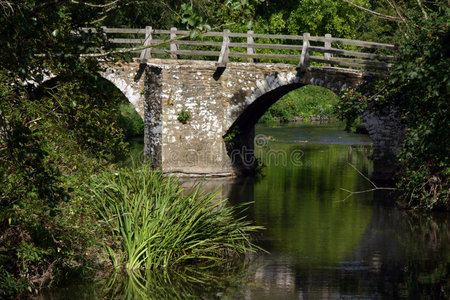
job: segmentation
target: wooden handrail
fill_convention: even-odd
[[[220,32],[208,32],[203,34],[200,40],[175,39],[182,37],[188,37],[190,32],[173,28],[166,30],[154,29],[148,26],[143,29],[119,28],[110,28],[102,27],[103,32],[107,34],[110,43],[124,45],[139,46],[142,61],[150,58],[152,54],[161,55],[167,55],[172,59],[180,59],[182,54],[184,60],[193,56],[197,59],[202,56],[211,57],[217,57],[217,66],[225,67],[229,61],[229,57],[242,58],[248,62],[255,62],[259,59],[297,61],[301,70],[308,68],[311,62],[321,63],[329,66],[357,68],[362,70],[371,69],[383,72],[387,71],[392,66],[389,62],[394,59],[394,55],[389,55],[335,48],[332,44],[348,45],[359,48],[377,49],[392,53],[398,48],[394,45],[333,37],[328,34],[324,36],[310,36],[307,32],[301,36],[293,35],[259,34],[249,31],[245,33],[234,33],[227,30]],[[290,52],[280,53],[261,53],[260,49],[284,50]],[[91,28],[81,28],[86,32],[97,32]],[[313,55],[313,53],[323,53],[324,56]],[[170,39],[169,43],[164,42]]]

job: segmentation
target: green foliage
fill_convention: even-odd
[[[226,145],[227,149],[231,149],[235,146],[237,141],[240,137],[241,132],[239,127],[238,126],[234,126],[223,137],[225,145]]]
[[[356,38],[360,40],[367,41],[372,41],[391,44],[394,44],[394,35],[398,28],[398,22],[394,22],[371,14],[365,14],[365,20],[361,23],[359,28],[356,33]],[[396,16],[395,7],[391,7],[390,5],[386,5],[386,1],[382,0],[372,0],[369,5],[362,5],[378,13],[388,16]],[[377,50],[378,53],[381,50]]]
[[[371,95],[372,92],[382,88],[383,83],[376,81],[370,81],[365,83],[357,88],[347,88],[343,90],[337,102],[333,107],[333,111],[337,118],[346,122],[345,130],[349,131],[350,129],[354,127],[356,123],[359,123],[359,115],[368,109],[368,103],[372,106],[376,105],[377,107],[382,108],[384,104],[380,103],[380,95],[376,93]]]
[[[428,14],[428,20],[424,19],[422,14],[417,9],[410,12],[411,21],[399,41],[401,47],[398,54],[398,58],[387,83],[386,101],[392,102],[404,109],[404,115],[409,128],[404,144],[404,148],[399,157],[403,167],[398,186],[401,193],[400,201],[405,205],[427,209],[450,209],[449,183],[450,163],[448,155],[450,148],[450,122],[449,117],[450,71],[450,34],[448,22],[450,15],[450,9],[445,1],[440,1],[441,6],[436,7],[434,12]]]
[[[189,111],[184,109],[181,109],[183,110],[179,113],[177,118],[179,122],[183,123],[181,124],[185,124],[191,119],[191,115]]]
[[[299,119],[304,120],[309,120],[313,118],[328,118],[332,117],[333,109],[333,105],[337,102],[338,98],[333,92],[324,88],[310,85],[293,91],[284,96],[269,108],[267,112],[261,117],[260,122],[268,122],[275,121],[284,122],[295,121]]]
[[[313,35],[322,35],[329,33],[338,37],[346,37],[350,38],[355,36],[365,17],[364,13],[357,9],[341,1],[321,0],[307,0],[305,1],[291,0],[281,2],[271,1],[273,2],[266,1],[255,5],[255,17],[256,21],[254,25],[255,32],[279,34],[283,33],[296,34],[301,34],[305,32],[309,32]],[[364,6],[368,4],[368,0],[359,0],[354,3]]]
[[[321,0],[308,0],[304,1],[300,1],[295,9],[289,13],[287,24],[288,32],[292,34],[301,34],[307,31],[313,35],[324,35],[328,33],[334,36],[344,38],[354,38],[364,16],[363,12],[341,1]],[[363,6],[369,2],[365,0],[360,0],[351,2]]]
[[[389,106],[400,108],[402,112],[402,116],[408,127],[403,149],[399,155],[401,166],[398,183],[398,187],[400,195],[399,200],[402,205],[425,209],[450,209],[449,184],[449,173],[450,175],[448,152],[450,148],[449,118],[450,66],[450,55],[449,51],[450,37],[448,21],[450,14],[450,8],[445,0],[427,6],[427,17],[417,6],[410,7],[407,11],[407,18],[397,34],[397,41],[399,47],[394,64],[388,78],[379,82],[374,85],[370,94],[363,90],[351,90],[347,92],[339,103],[338,108],[340,117],[346,118],[350,124],[359,112],[363,111],[368,106],[378,108]]]
[[[99,207],[99,211],[107,225],[107,229],[114,242],[105,245],[114,266],[118,268],[123,266],[127,269],[153,269],[195,263],[202,263],[203,267],[210,267],[227,262],[229,258],[235,255],[241,255],[256,248],[250,241],[250,232],[260,229],[240,219],[235,219],[233,209],[226,205],[226,200],[217,199],[217,194],[203,194],[197,189],[188,193],[183,193],[176,178],[166,177],[159,171],[152,171],[148,164],[140,168],[125,168],[112,172],[105,172],[95,179],[95,183],[92,188],[92,193]]]
[[[11,84],[13,79],[3,70],[0,80],[0,112],[0,184],[2,188],[0,192],[0,257],[1,263],[8,275],[0,285],[6,294],[11,287],[7,279],[14,278],[20,282],[25,280],[30,288],[35,289],[46,285],[58,279],[58,273],[67,270],[80,268],[93,257],[87,254],[89,246],[93,248],[94,212],[83,199],[83,186],[90,175],[103,167],[105,162],[112,161],[124,155],[126,146],[122,141],[122,132],[115,124],[118,112],[117,108],[118,100],[108,95],[94,76],[64,77],[49,87],[42,87],[31,94]]]
[[[112,10],[100,20],[102,25],[109,27],[127,27],[142,28],[146,26],[150,26],[168,29],[173,26],[190,30],[193,37],[204,31],[211,30],[211,26],[215,26],[228,23],[233,23],[241,25],[251,23],[254,13],[254,6],[261,0],[229,0],[225,1],[207,0],[200,0],[188,2],[177,0],[169,2],[158,0],[156,1],[120,1],[115,5],[116,9]]]
[[[135,109],[132,104],[128,103],[129,104],[121,104],[119,108],[120,110],[120,114],[118,120],[118,125],[124,132],[126,138],[129,139],[138,136],[144,136],[144,124],[142,119]]]
[[[118,113],[116,97],[112,97],[104,83],[94,76],[100,69],[97,58],[88,57],[80,58],[81,54],[96,52],[100,47],[107,51],[110,47],[99,27],[97,34],[81,32],[80,27],[95,26],[94,22],[107,7],[96,7],[69,1],[22,1],[14,0],[1,3],[0,20],[2,31],[0,38],[0,254],[1,271],[0,282],[0,297],[23,291],[33,291],[60,279],[63,274],[69,274],[69,270],[82,269],[93,256],[89,249],[96,246],[93,242],[95,238],[94,212],[82,197],[83,186],[89,175],[125,153],[121,130],[114,124]],[[49,80],[47,84],[42,84],[45,78],[51,75],[58,76],[59,80]],[[106,56],[105,61],[113,59]]]

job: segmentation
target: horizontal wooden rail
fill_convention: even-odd
[[[103,32],[107,34],[110,44],[124,45],[119,49],[126,50],[126,44],[135,52],[141,53],[141,59],[147,59],[155,55],[162,55],[162,58],[183,59],[207,57],[216,57],[218,66],[225,67],[231,58],[240,59],[251,62],[258,60],[272,60],[286,63],[299,62],[301,70],[309,67],[311,62],[327,66],[356,68],[362,70],[373,70],[383,72],[388,71],[391,66],[390,62],[394,59],[393,55],[397,48],[395,45],[347,39],[333,37],[328,34],[324,36],[311,36],[305,33],[301,36],[294,35],[259,34],[252,31],[245,33],[234,33],[227,30],[220,32],[206,32],[195,40],[189,38],[191,32],[174,28],[167,30],[152,29],[149,25],[143,29],[119,28],[110,28],[102,27]],[[81,28],[86,32],[98,32],[94,28]],[[384,54],[375,53],[380,51]],[[317,54],[324,54],[318,57]]]

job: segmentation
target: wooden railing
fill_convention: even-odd
[[[158,30],[149,26],[143,29],[109,28],[102,28],[112,44],[120,45],[119,49],[128,49],[132,52],[138,52],[142,61],[153,57],[177,59],[215,59],[218,67],[225,67],[228,62],[235,61],[257,62],[259,61],[293,63],[298,64],[301,70],[307,68],[312,63],[320,65],[386,72],[391,66],[390,61],[394,59],[393,55],[397,47],[393,45],[332,37],[328,34],[324,36],[312,36],[306,32],[302,36],[290,35],[257,34],[252,31],[245,33],[234,33],[227,30],[220,32],[206,32],[197,40],[189,39],[190,31],[180,31],[175,28],[168,30]],[[85,31],[94,30],[85,27]],[[145,46],[154,46],[140,50]]]

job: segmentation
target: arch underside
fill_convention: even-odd
[[[227,153],[231,160],[234,169],[239,170],[245,173],[251,173],[254,168],[254,126],[267,110],[272,105],[282,97],[291,91],[307,85],[311,85],[320,86],[328,89],[338,94],[346,87],[355,87],[367,81],[378,77],[373,74],[368,72],[362,72],[331,67],[309,67],[306,72],[298,74],[299,78],[288,84],[276,88],[267,92],[260,96],[244,109],[232,124],[223,137],[226,138],[233,135],[233,143],[226,145]]]
[[[251,129],[271,106],[281,98],[288,93],[294,90],[307,85],[303,83],[294,83],[279,87],[264,94],[247,106],[244,110],[239,116],[233,123],[227,133],[233,130],[233,128],[239,128],[240,132],[245,132]]]
[[[307,85],[303,83],[293,83],[279,87],[264,94],[258,98],[248,106],[244,110],[230,127],[224,137],[227,141],[227,136],[232,137],[232,142],[227,142],[226,147],[227,153],[231,160],[234,169],[245,174],[254,172],[254,127],[258,121],[269,108],[272,105],[285,95],[294,90]]]

